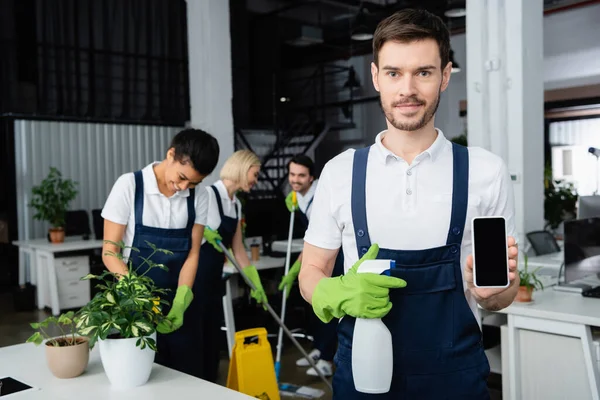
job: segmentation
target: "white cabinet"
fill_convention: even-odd
[[[90,267],[89,256],[71,256],[69,257],[60,257],[54,259],[54,264],[57,280],[59,303],[60,309],[78,308],[83,306],[89,302],[90,298],[90,281],[80,279],[90,273]]]

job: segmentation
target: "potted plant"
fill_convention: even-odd
[[[78,320],[77,316],[72,310],[57,317],[51,316],[43,321],[30,324],[32,328],[38,330],[26,341],[40,346],[45,341],[46,360],[50,370],[54,376],[64,379],[76,377],[82,374],[88,365],[89,359],[89,343],[88,338],[77,335],[76,325]],[[60,335],[54,337],[49,334],[49,330],[56,330],[60,331]]]
[[[545,188],[544,192],[545,196],[544,203],[544,217],[546,221],[545,229],[549,229],[554,233],[562,222],[569,219],[575,218],[576,214],[576,207],[578,196],[577,192],[572,183],[560,179],[552,180],[552,168],[548,164],[545,169],[545,173],[544,182]]]
[[[162,309],[170,304],[165,300],[167,290],[156,287],[152,279],[146,276],[147,272],[154,268],[168,269],[162,264],[156,264],[150,259],[158,252],[172,255],[171,251],[156,248],[153,244],[149,243],[154,252],[140,265],[134,269],[130,260],[127,264],[129,272],[123,276],[107,271],[98,276],[89,274],[82,279],[95,279],[102,282],[95,286],[100,290],[89,303],[82,308],[77,326],[80,334],[88,336],[92,347],[98,342],[102,364],[112,386],[123,389],[139,386],[146,383],[150,375],[156,351],[156,326],[165,320]],[[119,253],[107,253],[123,261],[122,249],[129,248],[133,252],[139,249],[124,246],[123,242],[119,243],[110,242],[122,248]],[[137,273],[144,264],[149,268],[145,273]]]
[[[520,284],[518,292],[515,300],[519,302],[532,302],[532,295],[534,290],[542,290],[544,287],[541,281],[537,278],[536,272],[542,267],[539,267],[532,271],[528,271],[528,258],[527,254],[524,254],[524,268],[519,270]]]
[[[70,179],[63,179],[61,172],[52,166],[48,175],[39,185],[32,188],[32,199],[30,206],[34,208],[36,212],[32,218],[39,220],[50,222],[49,236],[52,243],[60,243],[64,241],[65,234],[64,230],[65,220],[65,215],[70,203],[77,196],[76,183]]]

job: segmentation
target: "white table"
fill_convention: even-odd
[[[599,400],[600,382],[599,366],[591,332],[591,326],[600,327],[600,299],[586,298],[577,293],[566,293],[547,288],[546,290],[534,292],[534,303],[515,303],[498,313],[507,315],[507,325],[503,326],[502,349],[503,398],[512,400],[527,399],[566,398]]]
[[[13,244],[19,247],[19,282],[21,285],[28,281],[36,285],[37,304],[39,309],[43,309],[47,304],[51,307],[53,316],[60,315],[59,288],[59,283],[57,279],[56,260],[55,253],[101,249],[103,244],[103,240],[83,240],[78,237],[76,238],[66,238],[65,242],[61,243],[51,243],[46,239],[41,239],[14,241]],[[89,264],[85,273],[74,271],[81,278],[89,273]],[[30,270],[29,279],[27,278],[26,267],[27,258],[29,260]],[[81,284],[89,288],[89,282],[82,281]],[[86,304],[88,300],[83,299]],[[82,303],[79,300],[77,304]]]
[[[233,348],[235,341],[235,331],[236,333],[233,306],[233,297],[231,281],[232,277],[226,280],[226,292],[222,299],[227,340],[229,357],[231,357]],[[277,258],[261,255],[259,261],[251,261],[258,271],[284,267],[285,263],[285,258]],[[228,261],[224,264],[223,273],[225,274],[234,275],[238,273],[234,266]]]
[[[28,343],[0,348],[0,379],[9,376],[37,389],[24,391],[4,397],[8,400],[77,400],[81,399],[92,400],[139,400],[192,399],[212,399],[235,400],[251,399],[252,397],[154,363],[150,379],[145,385],[132,389],[119,391],[112,389],[103,369],[97,345],[90,355],[90,361],[86,371],[80,377],[69,379],[59,379],[53,376],[47,367],[44,348]]]
[[[285,253],[287,252],[287,248],[288,240],[280,240],[278,241],[273,241],[271,246],[271,250],[273,251]],[[291,252],[294,253],[298,253],[302,251],[304,246],[304,239],[292,239]]]

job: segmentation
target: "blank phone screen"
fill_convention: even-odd
[[[473,220],[473,241],[475,269],[476,286],[504,286],[508,285],[507,262],[506,229],[504,218],[482,218]]]

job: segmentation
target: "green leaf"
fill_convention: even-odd
[[[87,336],[91,334],[90,333],[96,329],[97,329],[97,326],[90,326],[79,330],[79,334],[83,336]]]
[[[43,337],[40,332],[36,332],[28,338],[26,342],[29,343],[33,343],[37,346],[39,346],[43,341]]]
[[[106,294],[106,298],[109,302],[114,304],[116,303],[114,297],[114,296],[111,292],[107,292]]]

